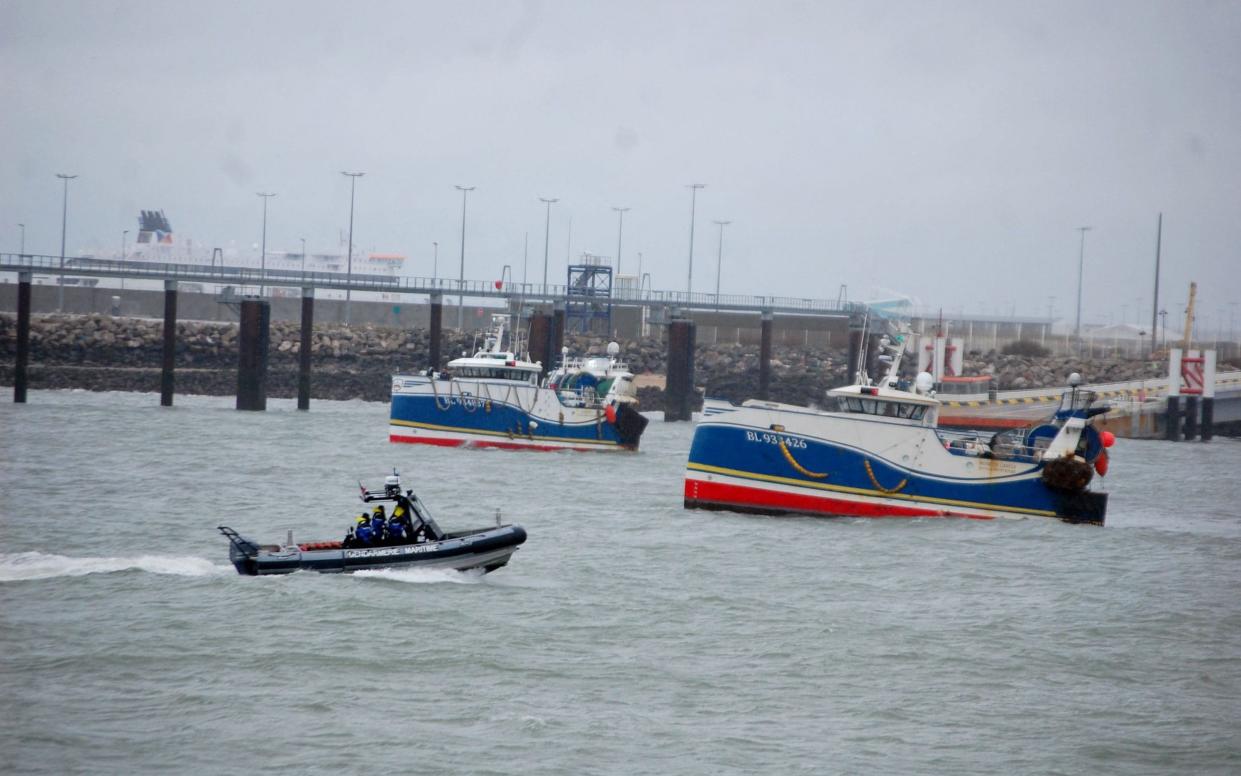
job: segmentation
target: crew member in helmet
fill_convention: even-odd
[[[363,546],[370,546],[373,542],[374,538],[369,517],[364,511],[357,517],[354,535],[357,543]]]
[[[414,541],[414,526],[409,511],[404,504],[398,503],[394,508],[392,515],[389,520],[390,529],[394,523],[400,526],[400,531],[404,540],[410,542]]]
[[[370,519],[370,526],[374,544],[383,544],[387,537],[387,523],[384,505],[380,504],[375,506]]]
[[[393,516],[387,521],[387,534],[388,544],[397,545],[406,543],[405,525],[396,517],[395,510]]]

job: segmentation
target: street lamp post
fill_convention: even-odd
[[[350,322],[351,287],[352,282],[351,278],[352,252],[353,241],[352,237],[354,216],[355,188],[357,178],[364,176],[365,172],[352,172],[342,171],[343,175],[350,177],[351,183],[349,230],[347,252],[347,283],[344,322],[347,327]]]
[[[705,188],[705,184],[696,183],[687,185],[691,190],[691,220],[689,238],[689,251],[687,285],[687,304],[692,293],[692,276],[694,233],[695,210],[696,206],[696,192],[700,189]]]
[[[263,217],[260,272],[261,276],[260,291],[260,296],[265,296],[265,260],[266,228],[268,200],[277,194],[273,193],[257,192],[257,196],[263,197]]]
[[[64,291],[64,276],[63,272],[65,257],[65,250],[67,223],[67,192],[68,182],[79,176],[62,174],[57,173],[56,177],[62,179],[63,183],[62,216],[62,235],[59,266],[61,271],[59,278],[58,293],[58,312],[63,311]]]
[[[550,205],[559,201],[558,198],[545,198],[539,197],[540,201],[546,203],[545,238],[545,245],[543,275],[543,290],[546,294],[547,279],[548,259],[550,224]]]
[[[438,279],[438,242],[433,240],[433,281],[437,281]],[[434,285],[438,283],[433,282]]]
[[[19,255],[25,255],[25,223],[19,223],[18,225],[20,229],[20,244]]]
[[[623,219],[624,213],[629,211],[630,207],[614,207],[611,208],[618,213],[618,244],[616,264],[616,272],[619,277],[621,270],[621,258],[623,230]]]
[[[725,220],[714,220],[713,222],[719,226],[719,246],[717,258],[717,273],[715,293],[716,308],[717,312],[719,308],[720,281],[722,262],[722,248],[724,227],[732,222]]]
[[[466,224],[466,208],[468,193],[477,187],[469,186],[469,187],[458,185],[454,187],[462,192],[462,219],[459,276],[458,331],[463,331],[463,306],[464,272],[465,232]]]
[[[303,282],[305,281],[306,267],[306,259],[307,255],[306,250],[306,239],[304,238],[299,238],[302,245],[301,264],[301,271]]]
[[[1084,261],[1084,243],[1086,232],[1093,228],[1089,226],[1077,227],[1080,234],[1079,261],[1079,269],[1077,293],[1077,302],[1075,332],[1079,352],[1080,352],[1081,332],[1082,281]]]

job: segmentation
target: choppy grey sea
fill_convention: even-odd
[[[1117,441],[1105,485],[1112,497],[1107,528],[1048,522],[770,518],[682,510],[680,482],[693,427],[653,421],[638,455],[545,454],[427,448],[388,443],[385,403],[315,402],[308,414],[279,399],[264,413],[237,413],[231,399],[181,396],[166,410],[154,395],[34,391],[29,404],[0,406],[0,773],[322,773],[603,774],[858,773],[1236,774],[1241,761],[1241,444]],[[491,575],[409,572],[243,578],[230,567],[219,523],[264,540],[338,538],[358,509],[357,480],[376,485],[395,466],[448,528],[490,524],[497,510],[531,536],[509,566]]]

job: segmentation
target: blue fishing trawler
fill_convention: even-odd
[[[395,375],[392,383],[389,432],[391,442],[454,446],[492,447],[508,449],[602,451],[637,450],[648,420],[639,413],[633,375],[618,358],[619,346],[610,342],[607,356],[569,359],[567,351],[561,353],[561,363],[541,381],[542,364],[520,356],[520,346],[511,342],[505,347],[507,315],[495,315],[482,347],[473,354],[449,361],[446,371]]]
[[[932,376],[923,372],[911,382],[898,378],[905,336],[895,332],[880,339],[880,361],[888,365],[886,376],[873,382],[860,369],[857,384],[827,391],[828,410],[752,400],[736,405],[710,399],[694,435],[684,479],[684,507],[761,513],[888,517],[957,517],[987,519],[1006,517],[1046,517],[1103,525],[1108,494],[1089,489],[1092,476],[1106,474],[1111,434],[1096,432],[1091,419],[1107,410],[1093,392],[1080,388],[1081,376],[1072,374],[1058,410],[1048,422],[1031,429],[989,434],[950,431],[936,427],[940,402],[934,397]]]

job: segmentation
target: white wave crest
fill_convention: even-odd
[[[465,571],[458,571],[451,569],[377,569],[353,572],[352,576],[361,579],[377,579],[416,584],[448,583],[461,584],[476,584],[482,581],[483,573],[481,569]]]
[[[69,576],[82,576],[91,574],[135,570],[158,574],[195,577],[209,576],[232,571],[231,566],[219,566],[206,559],[192,556],[161,556],[147,555],[131,557],[74,557],[43,553],[35,551],[12,554],[0,554],[0,582],[24,581]]]

